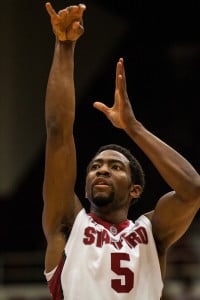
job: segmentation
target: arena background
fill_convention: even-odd
[[[77,101],[77,116],[74,131],[77,147],[79,171],[76,190],[83,200],[83,204],[88,205],[84,199],[84,191],[85,169],[90,158],[100,145],[112,142],[120,143],[130,148],[141,161],[145,171],[147,184],[143,196],[130,212],[130,217],[134,219],[143,212],[153,209],[158,198],[169,189],[152,165],[135,145],[120,130],[114,129],[106,118],[91,106],[96,99],[112,105],[114,90],[115,68],[118,57],[124,57],[127,76],[128,92],[137,117],[149,129],[180,152],[200,171],[199,163],[200,143],[199,135],[200,61],[200,6],[198,1],[191,1],[184,4],[180,1],[157,2],[129,0],[117,1],[83,1],[87,6],[84,22],[86,34],[79,40],[75,55],[75,74]],[[1,88],[0,101],[0,252],[0,300],[45,300],[50,298],[43,275],[45,242],[41,226],[42,198],[42,187],[44,167],[45,128],[44,119],[44,102],[46,85],[54,48],[54,37],[51,30],[50,21],[42,0],[3,0],[1,4],[0,28],[1,32],[0,63]],[[169,252],[167,274],[164,300],[189,299],[200,299],[200,263],[199,212],[188,232]],[[52,5],[58,10],[65,6],[80,3],[76,1],[51,0]]]

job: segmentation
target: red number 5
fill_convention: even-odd
[[[119,293],[128,293],[133,288],[134,284],[134,274],[129,268],[125,267],[121,267],[121,261],[130,261],[130,259],[129,254],[125,253],[111,253],[111,267],[112,271],[118,275],[123,275],[124,277],[124,284],[122,284],[122,280],[120,279],[112,279],[111,281],[111,285],[114,290]]]

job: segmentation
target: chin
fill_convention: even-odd
[[[112,203],[113,198],[111,197],[107,197],[97,196],[93,198],[91,202],[96,206],[99,207],[104,207],[110,204],[111,203]]]

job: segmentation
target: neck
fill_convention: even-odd
[[[119,209],[115,211],[107,211],[105,207],[98,208],[96,207],[91,206],[90,211],[92,213],[103,220],[110,223],[114,224],[118,224],[128,219],[127,218],[128,213],[127,209],[123,208]]]

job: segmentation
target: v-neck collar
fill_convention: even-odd
[[[88,213],[88,215],[92,217],[95,222],[101,225],[107,229],[113,234],[115,235],[122,231],[124,229],[129,226],[130,222],[130,220],[128,220],[128,219],[121,222],[117,224],[111,223],[104,220],[98,217],[94,214],[92,213]]]

